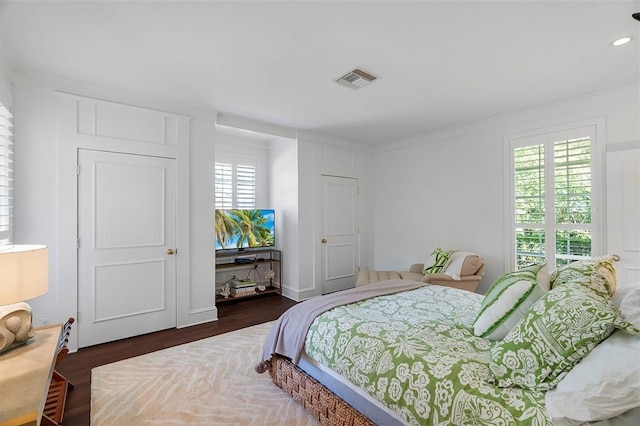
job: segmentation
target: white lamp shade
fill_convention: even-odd
[[[47,246],[41,245],[14,245],[6,249],[0,248],[0,305],[5,305],[20,302],[37,297],[46,293],[48,289],[48,250]]]

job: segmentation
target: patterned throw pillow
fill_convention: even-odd
[[[444,251],[440,248],[436,248],[433,252],[425,262],[423,272],[425,274],[431,274],[440,273],[447,264],[449,260],[452,253],[451,251]]]
[[[532,305],[550,289],[550,278],[545,264],[539,264],[508,273],[498,278],[488,290],[482,302],[480,310],[474,324],[474,335],[492,340],[502,340],[507,334],[527,312]]]
[[[490,381],[501,387],[518,386],[523,388],[544,391],[551,389],[569,372],[571,368],[617,328],[636,334],[640,331],[622,317],[609,296],[602,296],[582,284],[570,282],[554,288],[539,300],[501,342],[492,348],[490,366],[493,377]]]
[[[578,282],[591,288],[598,293],[605,295],[611,295],[615,292],[616,286],[616,274],[614,266],[615,256],[610,255],[574,262],[557,268],[551,276],[551,283],[553,288],[569,282]]]

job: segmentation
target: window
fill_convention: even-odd
[[[13,171],[12,164],[13,160],[12,143],[12,116],[8,109],[0,102],[0,245],[7,244],[12,242],[12,238],[13,216],[12,212],[13,204]]]
[[[550,269],[589,257],[595,252],[595,233],[598,229],[594,216],[594,197],[597,190],[594,177],[596,173],[595,160],[595,125],[581,128],[510,140],[510,153],[512,176],[510,192],[512,197],[511,230],[512,264],[517,269],[546,260]]]
[[[256,207],[256,169],[255,165],[251,165],[231,163],[215,163],[215,208],[227,208],[252,209]]]

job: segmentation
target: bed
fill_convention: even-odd
[[[457,289],[403,280],[393,280],[309,300],[295,306],[280,318],[267,337],[258,371],[269,371],[275,383],[291,394],[324,424],[445,425],[574,425],[598,420],[603,425],[639,424],[640,378],[637,369],[640,339],[633,324],[640,308],[640,285],[631,286],[615,301],[615,277],[607,276],[614,268],[602,265],[614,262],[608,258],[599,262],[591,262],[587,272],[576,266],[545,276],[542,266],[509,274],[497,280],[485,296]],[[582,323],[590,331],[564,343],[573,349],[559,348],[562,358],[547,352],[539,356],[540,369],[523,373],[534,361],[536,354],[526,353],[521,360],[507,355],[514,342],[520,345],[528,336],[514,331],[520,328],[536,328],[547,313],[541,305],[547,306],[557,320],[576,307]],[[497,314],[504,332],[496,332],[500,327],[478,328],[481,315],[504,303],[503,297],[517,304],[516,310],[510,305]],[[602,362],[612,354],[606,351],[609,339],[617,345],[612,350],[624,359],[618,365]],[[623,370],[621,374],[603,368],[600,376],[592,372],[603,364]],[[530,285],[514,302],[513,287],[522,287],[525,281]],[[545,338],[532,337],[533,353]],[[549,325],[550,332],[566,337],[566,330],[555,330]],[[590,406],[589,398],[598,400],[594,405],[608,405],[604,409]],[[598,319],[585,319],[584,312],[593,312]],[[582,405],[564,407],[579,399]],[[589,370],[589,374],[579,371],[568,374],[583,367]],[[603,397],[602,392],[613,394],[613,398]],[[572,322],[565,315],[560,322]],[[613,377],[614,384],[604,383]],[[604,338],[607,344],[598,345]]]

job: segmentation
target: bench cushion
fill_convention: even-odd
[[[400,273],[395,271],[382,271],[366,270],[366,269],[360,271],[357,278],[356,287],[380,281],[393,280],[398,279],[402,279]]]

